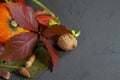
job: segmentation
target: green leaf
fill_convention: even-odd
[[[12,72],[14,71],[15,73],[17,69],[18,70],[19,67],[24,66],[24,65],[26,61],[27,60],[21,60],[23,61],[10,62],[6,62],[0,61],[0,70],[6,70]]]
[[[34,78],[38,76],[38,71],[41,70],[45,70],[49,68],[50,63],[49,63],[51,59],[50,60],[50,56],[47,50],[43,47],[40,47],[35,50],[36,58],[35,62],[33,64],[28,70],[30,72],[31,78]],[[14,72],[18,73],[18,68],[23,67],[25,64],[27,60],[26,58],[25,60],[13,62],[6,62],[0,61],[0,70],[6,70],[11,72],[15,71]]]
[[[49,21],[49,26],[52,26],[58,24],[56,21],[52,20]]]
[[[80,36],[81,32],[80,31],[76,32],[76,31],[72,29],[71,31],[73,36],[76,37]]]
[[[37,77],[38,75],[38,70],[44,70],[48,69],[50,62],[49,64],[50,60],[50,57],[48,52],[44,47],[40,47],[35,50],[36,58],[37,58],[31,67],[28,69],[31,75],[31,78]]]
[[[75,35],[75,30],[71,30],[73,35]]]
[[[80,36],[81,32],[79,31],[75,34],[75,38],[76,37]]]

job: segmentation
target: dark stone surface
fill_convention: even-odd
[[[42,2],[49,8],[59,16],[62,23],[70,28],[81,31],[81,35],[78,39],[78,46],[76,49],[71,52],[66,52],[71,54],[63,56],[59,61],[55,69],[51,74],[49,71],[45,72],[41,77],[39,74],[39,77],[35,79],[29,79],[32,80],[120,80],[120,0],[39,0]],[[11,80],[29,80],[16,75],[12,75]],[[27,4],[32,5],[35,9],[39,9],[39,7],[32,3],[32,0],[27,0]]]

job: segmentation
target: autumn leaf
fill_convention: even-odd
[[[51,41],[47,39],[43,36],[40,36],[40,40],[44,43],[51,57],[53,66],[52,69],[56,66],[57,62],[58,62],[59,56],[60,55],[58,50],[54,48],[51,42],[49,42]]]
[[[41,11],[43,10],[38,10],[34,13],[38,16],[41,15],[49,15],[49,13],[45,10]]]
[[[40,27],[41,31],[46,30],[44,29],[48,28],[50,20],[54,20],[55,22],[55,17],[54,19],[51,15],[50,17],[50,13],[49,15],[48,12],[44,10],[44,11],[37,10],[35,13],[37,16],[36,18],[40,25]]]
[[[7,1],[8,6],[10,10],[10,12],[13,18],[19,25],[25,29],[33,31],[38,31],[38,23],[37,23],[35,14],[32,8],[27,6],[23,4],[16,3],[10,2]]]
[[[0,57],[3,53],[4,49],[4,46],[1,42],[0,44]]]
[[[60,35],[67,33],[71,33],[71,30],[66,28],[65,26],[61,25],[54,25],[50,27],[49,27],[43,31],[43,33],[46,37],[50,39],[55,39],[53,40],[57,39]]]
[[[5,46],[5,50],[2,56],[2,59],[6,61],[12,61],[21,60],[25,58],[31,54],[34,48],[37,37],[37,35],[33,33],[29,32],[24,32],[26,33],[22,33],[14,36],[7,41]]]
[[[55,22],[55,18],[52,17],[52,16],[44,14],[40,15],[39,16],[38,14],[37,19],[40,24],[46,25],[44,26],[49,26],[49,22],[50,20],[54,20]]]
[[[40,69],[41,72],[47,69],[48,69],[49,66],[50,56],[47,50],[43,47],[40,47],[35,50],[35,55],[37,56],[35,61],[31,67],[27,69],[30,73],[32,79],[33,78],[34,78],[38,76],[38,72]],[[5,63],[2,61],[0,61],[0,70],[5,70],[10,72],[14,72],[13,71],[17,73],[18,73],[18,68],[19,68],[25,65],[25,64],[27,60],[28,59],[25,59],[23,60],[11,62],[5,62]]]

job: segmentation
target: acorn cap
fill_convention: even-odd
[[[20,68],[19,69],[19,73],[25,77],[30,78],[30,74],[28,70],[26,68],[22,67]]]

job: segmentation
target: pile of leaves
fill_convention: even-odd
[[[6,43],[0,43],[0,76],[6,78],[6,74],[8,77],[8,72],[12,72],[19,73],[19,69],[22,67],[25,67],[26,62],[27,62],[32,55],[34,55],[36,56],[35,60],[32,64],[31,67],[26,69],[30,74],[30,78],[33,78],[37,76],[38,70],[44,70],[49,69],[52,71],[55,67],[57,63],[60,56],[60,54],[61,48],[60,50],[57,44],[57,40],[60,35],[67,33],[73,34],[75,37],[79,36],[80,32],[77,32],[77,33],[73,30],[69,29],[65,26],[60,24],[59,18],[52,12],[47,8],[40,2],[36,0],[32,0],[44,9],[35,11],[30,7],[25,4],[24,0],[15,0],[7,1],[5,2],[4,0],[0,2],[4,2],[8,5],[10,13],[11,13],[12,17],[16,22],[18,24],[23,28],[29,31],[30,32],[24,32],[17,35],[15,35],[9,39]]]

